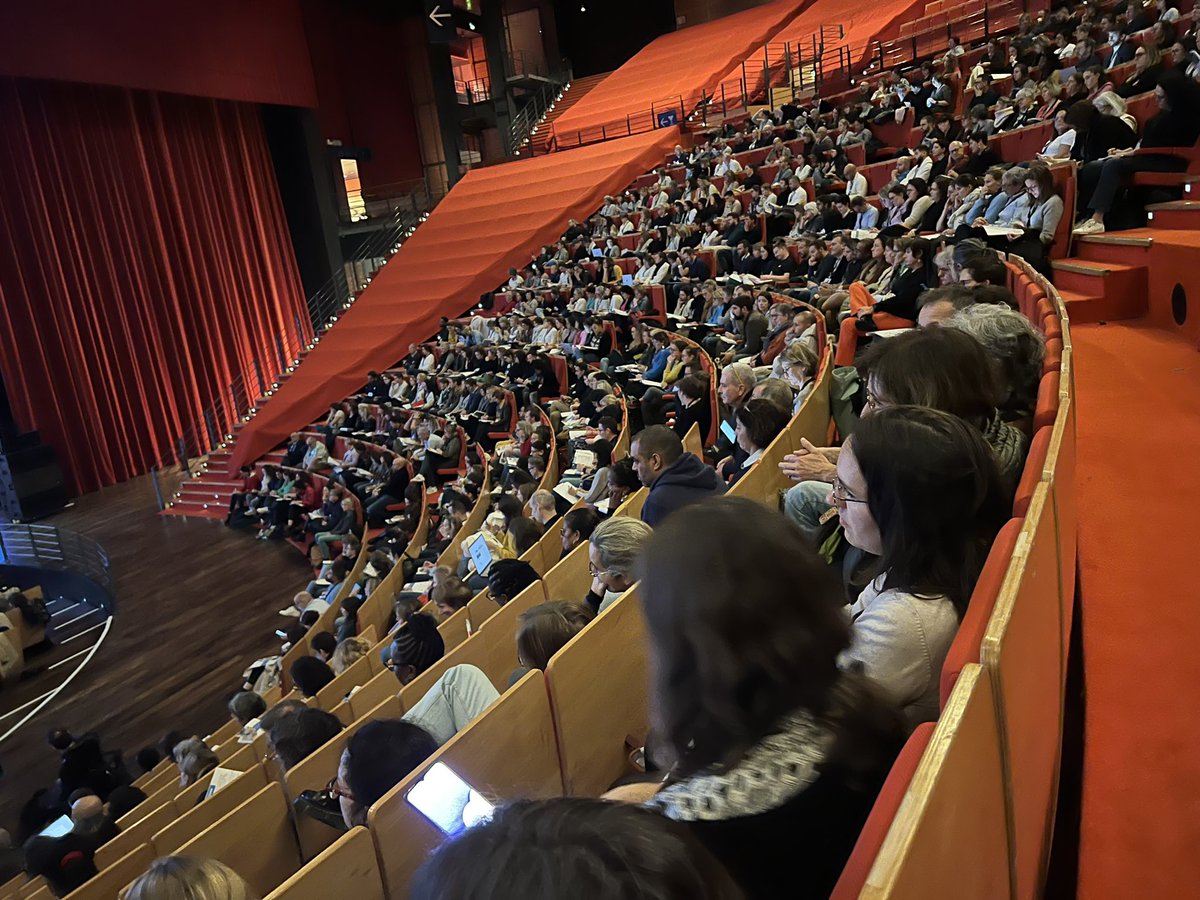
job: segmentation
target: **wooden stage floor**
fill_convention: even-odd
[[[202,736],[226,721],[225,704],[249,661],[279,649],[274,631],[287,621],[277,614],[312,571],[298,551],[285,543],[259,542],[216,521],[158,515],[148,476],[79,498],[72,509],[43,521],[82,533],[98,541],[109,554],[116,585],[117,612],[105,641],[78,675],[48,706],[0,744],[0,825],[15,831],[19,810],[36,788],[50,785],[57,773],[57,754],[45,743],[48,732],[55,727],[98,732],[106,749],[123,749],[132,771],[135,752],[173,729]],[[0,693],[0,736],[18,723],[36,704],[9,712],[54,689],[87,654],[52,670],[48,667],[91,645],[104,631],[100,628],[74,642],[29,659],[34,674]]]

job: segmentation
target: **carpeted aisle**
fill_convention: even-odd
[[[1197,589],[1196,559],[1200,548],[1200,485],[1192,468],[1200,453],[1200,354],[1193,345],[1139,322],[1129,324],[1080,326],[1073,329],[1078,407],[1080,577],[1087,699],[1086,736],[1078,896],[1086,899],[1195,897],[1200,879],[1200,654],[1200,593]]]

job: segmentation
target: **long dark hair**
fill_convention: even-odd
[[[849,444],[867,483],[867,501],[883,542],[877,570],[885,574],[884,587],[925,596],[946,596],[962,616],[995,535],[1011,514],[1010,500],[1005,490],[994,454],[979,432],[957,416],[939,410],[915,406],[893,406],[861,418]]]
[[[850,645],[850,625],[842,610],[841,580],[785,517],[745,498],[721,497],[693,506],[694,514],[669,518],[654,534],[640,558],[640,599],[649,633],[653,726],[680,777],[709,767],[728,768],[765,737],[776,730],[782,717],[804,709],[834,724],[839,736],[829,762],[869,766],[868,756],[893,750],[888,739],[900,732],[899,718],[861,679],[839,672],[837,656]],[[875,747],[866,754],[848,748]]]
[[[876,341],[858,360],[860,379],[871,389],[878,391],[881,399],[889,405],[911,405],[938,409],[963,419],[981,431],[991,422],[1000,396],[995,368],[981,344],[971,335],[950,328],[915,329],[886,341]]]

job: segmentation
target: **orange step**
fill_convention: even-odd
[[[553,131],[552,125],[554,121],[607,77],[611,73],[600,73],[600,74],[574,79],[570,82],[541,122],[533,130],[531,143],[537,151],[544,152],[548,150]]]
[[[1200,230],[1200,199],[1195,200],[1186,199],[1182,200],[1147,205],[1147,227],[1177,230]],[[1192,195],[1186,192],[1184,197]],[[1192,188],[1190,183],[1186,188]],[[1200,197],[1200,191],[1195,195]]]
[[[1120,263],[1076,258],[1052,261],[1053,281],[1067,305],[1067,310],[1072,322],[1080,324],[1141,317],[1147,310],[1147,267]]]

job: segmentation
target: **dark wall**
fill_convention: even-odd
[[[335,224],[337,219],[330,163],[325,154],[314,111],[300,108],[269,105],[262,107],[263,125],[305,295],[311,297],[328,282],[341,263]]]
[[[656,37],[674,30],[674,3],[670,0],[575,0],[556,4],[556,12],[560,50],[571,62],[575,76],[580,77],[616,69]]]
[[[320,127],[324,138],[340,140],[345,146],[370,149],[369,158],[359,160],[359,171],[364,191],[422,177],[422,161],[411,90],[402,49],[406,7],[335,0],[305,0],[302,7],[316,84]]]
[[[0,5],[0,74],[24,77],[99,84],[244,101],[309,106],[315,105],[315,89],[297,0],[205,0],[203,4],[165,3],[160,0],[41,0],[26,2],[4,0]]]
[[[0,75],[106,85],[260,103],[318,108],[322,136],[371,150],[370,158],[359,167],[365,188],[422,177],[422,168],[410,88],[399,46],[402,18],[420,14],[419,3],[406,0],[206,0],[201,4],[165,3],[160,0],[40,0],[33,2],[0,2]]]

